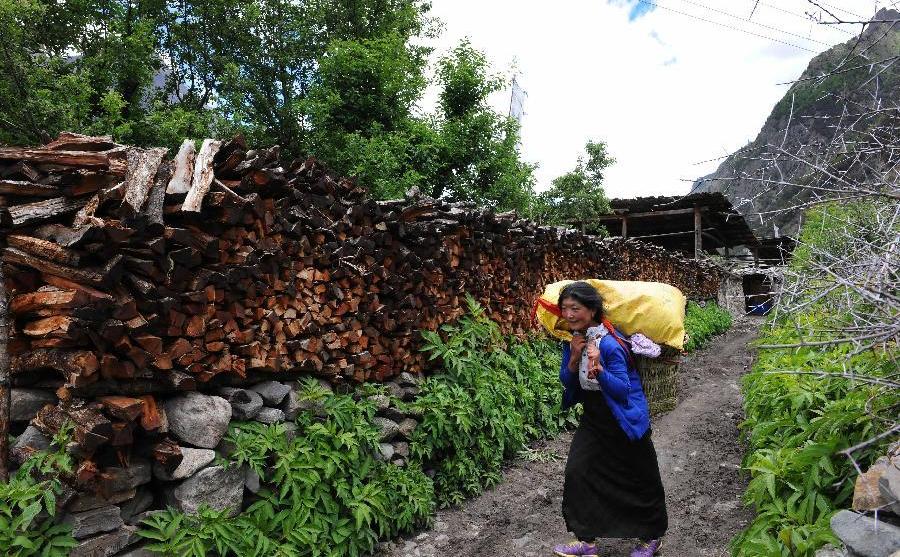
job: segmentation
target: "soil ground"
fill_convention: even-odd
[[[752,519],[752,512],[739,501],[748,479],[739,469],[743,451],[737,426],[743,419],[739,385],[741,376],[750,368],[754,352],[746,345],[755,338],[760,322],[754,318],[737,321],[729,332],[715,339],[704,349],[684,358],[678,384],[678,407],[653,420],[653,436],[665,489],[670,525],[661,554],[676,557],[724,557],[728,555],[728,542]],[[385,557],[428,557],[432,556],[479,557],[509,556],[534,557],[552,555],[552,545],[570,540],[561,515],[563,470],[572,433],[566,433],[556,438],[534,444],[531,458],[518,458],[507,467],[501,484],[459,507],[438,512],[432,529],[383,544],[378,555]],[[634,540],[600,540],[601,556],[628,556]]]

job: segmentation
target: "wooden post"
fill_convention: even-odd
[[[702,225],[701,210],[699,206],[695,206],[693,209],[694,219],[694,258],[699,260],[702,249]]]
[[[628,236],[628,228],[627,226],[628,222],[628,218],[625,214],[622,218],[622,238],[627,240]]]
[[[9,437],[10,415],[10,399],[11,395],[10,384],[10,359],[8,351],[9,323],[8,311],[9,309],[8,298],[2,264],[0,264],[0,482],[7,482],[9,477]]]

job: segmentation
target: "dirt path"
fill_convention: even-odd
[[[654,420],[653,435],[666,492],[670,527],[662,553],[673,557],[728,556],[728,542],[752,517],[739,501],[747,480],[738,470],[742,454],[737,427],[742,419],[739,380],[752,362],[752,354],[745,345],[755,337],[759,321],[749,320],[736,323],[730,332],[716,339],[703,351],[685,359],[679,381],[679,404],[676,409]],[[505,470],[502,484],[457,508],[438,511],[433,529],[406,538],[383,544],[379,554],[384,557],[429,557],[433,556],[474,557],[518,556],[531,557],[551,555],[551,546],[570,539],[561,516],[562,479],[571,432],[537,445],[535,454],[552,458],[548,461],[518,459]],[[629,555],[631,542],[621,540],[601,540],[602,556]]]

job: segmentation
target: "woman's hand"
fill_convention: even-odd
[[[600,352],[598,347],[592,342],[587,348],[588,361],[587,368],[587,375],[589,379],[594,379],[598,373],[602,372],[603,369],[600,363]]]
[[[586,345],[586,340],[584,336],[579,334],[575,334],[570,342],[570,358],[568,364],[569,372],[576,373],[578,370],[582,355]]]

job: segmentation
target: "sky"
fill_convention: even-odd
[[[525,160],[538,165],[536,190],[546,190],[553,178],[573,169],[587,139],[604,140],[617,162],[606,172],[605,187],[609,198],[686,194],[692,180],[716,170],[721,158],[754,140],[770,111],[816,54],[854,37],[859,25],[819,25],[806,13],[832,20],[808,0],[560,0],[553,2],[529,0],[432,0],[432,15],[443,21],[443,31],[432,43],[437,57],[465,38],[488,55],[497,74],[516,78],[527,94],[524,104],[521,151]],[[880,7],[900,4],[899,0],[816,0],[819,5],[847,21],[870,16]],[[490,99],[495,109],[507,114],[511,95],[508,89]],[[437,93],[432,89],[423,100],[423,110],[434,106]]]

